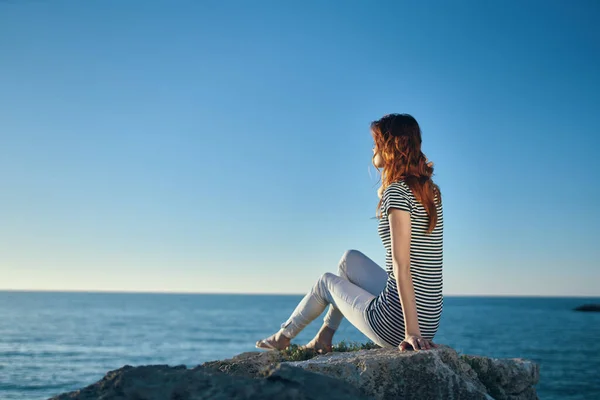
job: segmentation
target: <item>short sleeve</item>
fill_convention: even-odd
[[[412,207],[411,200],[408,192],[407,194],[407,189],[397,184],[390,184],[385,190],[383,196],[383,200],[382,204],[383,208],[383,212],[386,217],[390,214],[388,214],[390,208],[398,209],[409,212],[412,212]]]

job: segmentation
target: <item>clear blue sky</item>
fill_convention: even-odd
[[[445,293],[496,295],[600,295],[599,187],[600,113],[600,4],[596,1],[438,1],[412,2],[390,1],[289,2],[273,1],[17,1],[0,1],[0,289],[303,293],[321,273],[334,270],[344,250],[355,247],[383,264],[384,251],[376,231],[376,176],[371,166],[370,122],[389,112],[412,113],[422,125],[425,154],[434,162],[445,205]]]

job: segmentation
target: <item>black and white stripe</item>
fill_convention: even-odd
[[[437,224],[431,234],[427,234],[429,219],[425,209],[416,199],[404,181],[391,183],[384,191],[378,231],[386,251],[386,270],[388,278],[384,291],[374,299],[367,309],[367,318],[373,330],[384,340],[391,345],[398,346],[404,338],[405,331],[403,314],[393,271],[391,248],[390,228],[388,218],[388,209],[395,208],[410,212],[411,218],[411,264],[410,268],[414,286],[419,324],[422,336],[429,339],[433,338],[438,328],[443,305],[442,287],[443,283],[442,271],[443,259],[443,212],[441,203],[437,208],[438,216]]]

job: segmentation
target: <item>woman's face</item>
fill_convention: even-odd
[[[376,146],[374,146],[373,149],[374,156],[373,161],[374,166],[377,168],[383,168],[384,165],[383,160],[383,159]]]

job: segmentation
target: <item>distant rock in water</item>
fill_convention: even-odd
[[[256,352],[244,353],[229,360],[208,362],[195,368],[159,366],[126,367],[110,372],[99,382],[81,390],[57,396],[50,400],[140,400],[257,399],[307,400],[334,399],[436,399],[529,400],[538,398],[534,386],[539,381],[539,366],[532,362],[520,359],[493,359],[485,357],[459,355],[449,347],[441,346],[437,349],[415,352],[401,352],[396,349],[380,349],[322,355],[306,361],[286,362],[279,352]]]
[[[600,312],[600,304],[585,304],[580,306],[579,306],[574,309],[576,311],[598,312]]]

